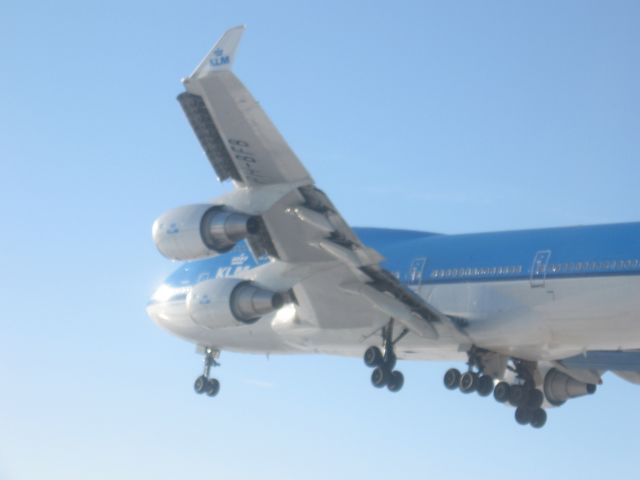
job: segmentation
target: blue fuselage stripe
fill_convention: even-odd
[[[424,232],[370,228],[353,229],[364,244],[379,251],[386,258],[382,265],[399,278],[402,283],[410,285],[527,280],[540,283],[547,279],[590,278],[609,276],[640,275],[640,223],[620,224],[458,235],[443,235]],[[254,260],[245,242],[239,242],[233,250],[217,257],[186,263],[167,279],[167,284],[173,286],[191,285],[208,278],[232,276],[240,271],[267,262],[267,259]]]

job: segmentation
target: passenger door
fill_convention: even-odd
[[[547,273],[547,268],[551,254],[551,250],[543,250],[537,252],[534,257],[532,266],[531,270],[530,283],[532,288],[539,287],[544,287]]]

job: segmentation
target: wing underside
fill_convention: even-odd
[[[318,308],[329,291],[333,297],[358,298],[354,304],[368,306],[371,313],[395,318],[409,330],[424,337],[436,338],[445,330],[463,335],[450,319],[436,310],[381,266],[382,256],[362,243],[326,195],[315,186],[312,178],[260,106],[231,70],[242,28],[238,27],[226,33],[201,63],[191,76],[183,81],[186,91],[177,97],[206,155],[220,180],[232,180],[237,188],[253,195],[270,188],[282,188],[283,194],[261,212],[261,231],[248,240],[256,256],[267,255],[278,262],[318,264],[318,272],[326,272],[329,264],[336,264],[330,280],[323,277],[323,281],[306,280],[296,287],[299,301]],[[350,322],[347,317],[335,321]]]

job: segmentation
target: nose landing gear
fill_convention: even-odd
[[[394,322],[392,318],[389,323],[382,330],[383,350],[376,346],[371,346],[365,351],[364,358],[364,363],[369,367],[373,368],[371,379],[373,386],[377,388],[387,387],[390,392],[397,392],[402,388],[404,383],[404,376],[400,371],[394,370],[397,358],[394,352],[394,345],[408,333],[408,329],[404,329],[394,341],[393,336],[393,328]]]
[[[210,397],[214,397],[218,394],[220,387],[220,382],[216,379],[210,377],[210,368],[221,365],[217,362],[220,352],[211,348],[206,347],[204,350],[205,355],[204,362],[203,374],[196,379],[194,383],[194,389],[197,394],[205,394]]]

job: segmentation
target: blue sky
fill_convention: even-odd
[[[639,220],[640,91],[640,4],[632,1],[454,2],[300,1],[40,2],[4,1],[0,29],[3,65],[0,86],[1,203],[2,331],[0,338],[0,479],[112,479],[197,477],[252,478],[348,478],[428,475],[448,479],[518,474],[523,480],[540,476],[598,478],[635,472],[639,389],[608,375],[598,394],[550,412],[550,423],[541,432],[516,426],[511,411],[492,401],[445,391],[440,380],[448,364],[406,363],[406,387],[397,395],[372,390],[362,360],[322,357],[265,357],[222,354],[221,395],[214,400],[196,397],[190,387],[202,364],[192,346],[162,332],[143,314],[147,297],[173,266],[157,253],[150,239],[150,223],[165,209],[214,197],[230,187],[219,185],[174,97],[181,91],[180,78],[189,73],[224,29],[242,23],[248,25],[235,68],[313,175],[351,224],[432,230],[450,233]]]

